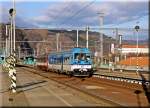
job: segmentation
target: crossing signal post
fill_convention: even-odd
[[[16,58],[15,55],[16,57],[15,50],[15,13],[16,15],[15,7],[14,7],[9,10],[9,11],[11,23],[11,40],[10,40],[12,44],[11,45],[11,54],[6,60],[7,64],[8,62],[9,68],[9,76],[11,80],[11,87],[10,87],[12,91],[12,93],[16,93],[16,71],[15,66],[16,62]]]
[[[11,51],[12,49],[12,53],[14,53],[14,56],[15,54],[14,51],[15,53],[15,18],[16,10],[13,8],[12,7],[9,11],[11,23],[11,38],[12,46]],[[13,36],[12,37],[12,35],[13,35]]]
[[[137,71],[136,69],[137,75],[139,70],[138,57],[138,51],[139,53],[138,49],[139,51],[138,44],[138,33],[140,28],[137,24],[134,29],[136,30],[137,42],[136,43],[137,55]]]

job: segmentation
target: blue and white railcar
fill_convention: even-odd
[[[90,53],[89,49],[85,48],[74,48],[69,51],[65,51],[63,52],[52,53],[48,55],[48,69],[53,70],[54,72],[54,70],[60,73],[64,73],[75,76],[91,76],[93,73],[92,65],[91,52]]]
[[[4,56],[0,56],[0,64],[3,64],[5,60],[5,57]]]

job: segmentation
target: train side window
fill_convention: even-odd
[[[86,57],[87,60],[90,60],[91,58],[91,56],[87,54]]]
[[[66,62],[67,58],[66,60],[66,56],[63,61]]]
[[[67,62],[66,61],[66,57],[63,58],[63,63]]]
[[[71,56],[70,59],[71,62],[73,60],[73,56]]]
[[[52,65],[54,63],[54,59],[52,55],[51,57],[51,59]]]
[[[54,62],[53,58],[51,58],[51,62],[53,65]]]
[[[66,63],[68,64],[69,58],[68,56],[66,59]]]
[[[1,57],[2,60],[4,60],[4,57]]]
[[[67,63],[69,63],[69,57],[67,57]]]
[[[59,59],[59,63],[60,65],[63,59],[61,56]]]
[[[62,63],[61,62],[61,58],[62,60],[61,56],[59,59],[58,57],[58,64]]]
[[[55,63],[56,65],[58,61],[56,57],[55,59]]]
[[[56,64],[58,64],[58,58],[56,58]]]

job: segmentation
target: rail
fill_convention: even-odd
[[[132,78],[121,77],[117,76],[110,75],[106,75],[94,74],[93,77],[102,78],[103,78],[111,80],[122,81],[130,83],[134,83],[139,84],[141,85],[142,83],[148,85],[150,85],[150,80],[144,80]]]
[[[78,91],[84,94],[93,98],[97,100],[102,100],[106,103],[117,106],[122,106],[122,105],[111,100],[107,99],[104,98],[97,95],[93,94],[92,93],[85,90],[84,90],[76,85],[72,84],[71,85],[71,80],[70,78],[69,80],[67,76],[62,74],[63,75],[59,75],[59,77],[54,77],[53,75],[53,77],[48,75],[48,73],[46,74],[44,70],[42,74],[41,70],[39,71],[31,67],[25,66],[23,67],[28,67],[26,68],[22,68],[29,71],[27,72],[30,72],[36,74],[45,78],[47,78],[60,84],[62,84],[73,89]],[[75,79],[73,81],[74,83],[76,79],[78,81],[76,82],[84,80],[82,79],[78,79],[80,78],[73,77]],[[33,69],[34,70],[30,70],[28,69],[27,68]],[[66,80],[63,78],[67,78]],[[55,75],[57,74],[55,73],[54,73]],[[63,79],[65,80],[62,80]]]

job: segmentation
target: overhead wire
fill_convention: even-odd
[[[78,25],[77,28],[79,28],[80,29],[81,28],[81,30],[85,30],[86,28],[85,26],[87,26],[87,25],[83,25],[82,23],[78,23]],[[78,14],[80,14],[83,13],[82,16],[79,16],[79,15],[76,17],[76,20],[77,18],[82,20],[82,18],[81,17],[86,17],[87,18],[88,16],[82,12],[84,12],[84,10]],[[88,8],[91,7],[95,3],[95,1],[87,7]],[[74,26],[75,23],[72,24],[69,26],[70,28]],[[99,27],[97,28],[96,27],[92,27],[92,28],[94,28],[94,29],[99,29]],[[85,10],[86,12],[89,12],[87,10]],[[87,16],[87,17],[86,16]],[[79,20],[80,21],[80,20]],[[90,27],[91,28],[91,27]]]
[[[61,10],[63,14],[61,14],[62,15],[66,14],[68,12],[63,13],[64,11],[69,10],[70,12],[69,8],[70,9],[71,4],[72,6],[71,2],[72,4],[71,0],[68,4],[67,2],[67,5]],[[54,20],[55,19],[56,22],[57,20],[57,19],[61,17],[60,14],[60,13],[59,13],[55,16]],[[57,26],[57,25],[56,24],[56,26]]]
[[[65,23],[70,21],[71,20],[85,9],[94,3],[96,0],[92,0],[92,1],[77,11],[76,12],[66,19],[61,23],[60,24],[60,25],[64,25]]]

